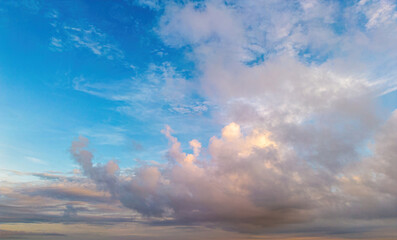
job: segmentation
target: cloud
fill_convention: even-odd
[[[76,48],[80,48],[80,47],[89,49],[93,54],[100,56],[104,56],[110,60],[117,59],[123,59],[123,52],[113,45],[107,42],[106,35],[98,30],[93,26],[89,26],[86,28],[82,28],[65,26],[64,29],[68,36],[69,40]]]
[[[219,121],[230,122],[221,130],[221,135],[210,138],[208,145],[195,140],[189,141],[193,153],[183,152],[181,145],[168,125],[162,132],[170,142],[165,164],[159,165],[145,165],[134,169],[130,175],[121,175],[116,162],[100,165],[93,164],[93,155],[87,150],[88,139],[81,139],[73,144],[71,151],[86,176],[96,183],[98,189],[107,191],[126,207],[136,211],[146,218],[149,223],[162,225],[212,225],[233,231],[256,232],[286,231],[293,225],[293,231],[333,233],[338,232],[361,232],[366,230],[353,227],[358,223],[366,223],[367,229],[387,227],[387,219],[395,219],[397,215],[391,208],[396,202],[396,192],[390,187],[396,184],[393,171],[395,149],[393,135],[387,134],[393,132],[395,113],[386,123],[378,116],[377,96],[392,89],[395,84],[394,53],[386,51],[396,47],[389,41],[395,32],[389,31],[396,23],[392,20],[395,13],[391,3],[385,1],[376,6],[362,2],[345,7],[336,2],[309,1],[285,2],[274,1],[258,2],[235,1],[229,4],[222,1],[207,1],[199,3],[171,3],[166,6],[156,31],[167,45],[177,48],[188,47],[187,54],[195,63],[199,73],[197,78],[206,100],[219,108]],[[153,73],[166,79],[164,88],[156,89],[159,83],[155,79],[133,96],[110,94],[99,86],[86,90],[98,95],[128,102],[144,99],[150,102],[150,88],[165,101],[182,106],[188,100],[183,94],[193,86],[167,66],[153,67]],[[371,139],[376,139],[372,156],[367,156],[363,150]],[[367,20],[359,20],[359,14],[364,14]],[[368,48],[369,53],[363,53],[362,47]],[[353,13],[355,17],[347,17],[347,13]],[[341,21],[348,25],[342,29]]]
[[[167,163],[162,166],[150,166],[137,167],[131,175],[120,175],[114,162],[103,165],[93,165],[93,155],[85,149],[88,145],[87,139],[81,138],[73,144],[71,150],[74,157],[81,165],[85,174],[96,183],[98,188],[107,190],[126,207],[134,210],[146,217],[151,224],[172,225],[203,225],[212,224],[229,230],[246,232],[271,231],[276,226],[295,226],[293,231],[304,231],[311,226],[315,229],[330,229],[325,231],[353,231],[354,221],[368,223],[367,230],[378,227],[380,223],[371,219],[396,218],[397,214],[389,209],[397,202],[397,194],[393,187],[397,180],[393,171],[395,148],[392,133],[395,127],[397,113],[394,113],[387,123],[377,132],[374,155],[359,162],[348,162],[330,174],[329,169],[313,167],[313,163],[302,157],[287,144],[279,141],[274,134],[264,129],[254,129],[244,133],[238,124],[232,123],[223,128],[221,137],[212,137],[206,150],[208,159],[199,154],[203,151],[201,143],[196,140],[190,142],[194,154],[184,153],[181,149],[181,143],[172,134],[172,129],[168,126],[161,132],[168,138],[170,146],[167,155]],[[340,219],[341,225],[328,223],[328,219]],[[311,224],[316,219],[324,224]],[[347,218],[352,224],[343,223]],[[366,229],[356,229],[361,232]]]
[[[341,185],[340,187],[348,197],[345,203],[346,214],[357,218],[373,218],[377,219],[394,218],[397,216],[397,212],[391,207],[397,203],[397,193],[393,187],[396,183],[397,179],[395,176],[395,168],[397,152],[396,137],[393,133],[397,127],[397,111],[394,111],[388,120],[375,135],[374,142],[371,147],[373,154],[361,160],[361,162],[353,164],[348,169],[344,175],[339,178]]]
[[[108,195],[108,194],[95,191],[83,187],[69,186],[70,187],[60,185],[53,185],[42,187],[37,187],[24,193],[31,196],[36,196],[47,197],[55,199],[67,200],[71,201],[92,202],[102,202],[107,203],[111,202],[111,200]]]
[[[397,19],[397,15],[395,12],[395,8],[396,8],[395,4],[391,1],[385,1],[381,0],[383,1],[360,1],[358,4],[358,9],[360,9],[365,15],[367,19],[367,22],[365,26],[369,29],[373,28],[378,27],[383,24],[388,24],[393,22]]]
[[[197,87],[195,83],[185,78],[182,73],[177,71],[170,63],[166,62],[160,65],[151,65],[147,71],[136,77],[115,82],[111,84],[102,82],[92,82],[82,77],[76,77],[73,82],[73,86],[75,90],[83,92],[117,102],[119,105],[115,110],[146,122],[147,119],[153,120],[157,120],[163,123],[165,118],[175,118],[175,115],[180,116],[199,116],[210,111],[210,105],[203,98],[198,95]]]
[[[120,61],[127,66],[131,65],[124,61],[124,52],[115,44],[107,34],[94,25],[89,24],[64,22],[59,16],[60,14],[54,10],[48,16],[54,29],[55,29],[56,35],[51,37],[50,44],[50,49],[54,51],[63,51],[76,48],[80,48],[88,50],[92,53],[100,57],[103,57],[109,60],[115,60]]]
[[[63,237],[67,236],[67,235],[56,233],[35,233],[23,231],[10,231],[0,230],[0,239],[18,239],[25,236],[33,237],[37,236],[38,237],[47,237],[45,236],[54,237]]]
[[[5,1],[1,3],[2,6],[19,8],[24,10],[32,14],[36,14],[41,10],[42,6],[42,5],[41,1],[35,0],[23,0],[21,1],[16,2],[12,1]]]
[[[161,1],[157,0],[138,0],[133,2],[135,3],[133,4],[136,4],[143,7],[146,7],[153,10],[160,10],[161,6]]]
[[[0,189],[0,197],[1,201],[0,208],[0,223],[66,223],[70,224],[77,223],[84,223],[100,225],[110,225],[122,222],[130,222],[135,221],[134,212],[121,208],[108,192],[98,191],[93,183],[84,178],[78,177],[73,177],[61,176],[57,178],[45,178],[45,181],[34,181],[18,183],[10,183],[2,182]],[[36,176],[41,174],[32,174]]]
[[[33,157],[28,156],[24,158],[32,162],[38,164],[44,165],[48,164],[44,161],[40,159]]]

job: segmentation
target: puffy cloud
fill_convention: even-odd
[[[223,129],[221,138],[212,137],[208,148],[212,159],[200,159],[199,150],[202,144],[195,140],[190,141],[194,154],[187,154],[181,151],[180,142],[171,133],[171,129],[167,126],[163,132],[170,142],[170,148],[168,152],[168,163],[163,167],[147,166],[136,169],[134,175],[126,177],[119,176],[114,172],[105,174],[103,178],[117,179],[116,184],[108,185],[110,193],[117,193],[117,196],[124,205],[137,211],[145,216],[158,217],[164,222],[175,221],[180,224],[210,222],[242,230],[259,228],[286,223],[294,223],[307,220],[310,211],[314,206],[314,202],[322,190],[322,185],[317,182],[318,188],[310,185],[317,178],[315,170],[297,158],[291,158],[288,150],[281,149],[279,145],[271,139],[271,134],[265,130],[255,129],[245,137],[236,123],[231,123]],[[73,143],[72,152],[74,157],[81,165],[86,175],[96,182],[101,189],[104,180],[96,178],[100,174],[104,174],[104,169],[109,165],[93,166],[91,162],[92,156],[85,150],[74,151],[76,147],[86,146],[86,139],[80,137],[79,141]]]
[[[241,231],[273,231],[273,226],[282,225],[287,232],[291,223],[295,225],[294,230],[309,231],[310,226],[315,229],[323,229],[331,232],[343,229],[354,229],[354,221],[363,221],[370,227],[378,226],[380,221],[373,223],[371,219],[396,218],[396,213],[390,210],[397,201],[397,193],[394,189],[397,180],[393,172],[396,152],[394,131],[396,127],[396,112],[376,134],[374,146],[374,154],[358,162],[348,161],[331,174],[327,168],[317,167],[290,145],[282,138],[277,138],[275,134],[260,128],[243,131],[237,123],[231,123],[223,128],[221,137],[212,137],[204,155],[200,156],[201,143],[194,139],[189,143],[193,149],[193,154],[184,153],[181,149],[181,143],[172,134],[172,129],[168,126],[162,131],[169,141],[170,145],[167,155],[167,162],[159,166],[146,166],[135,168],[133,175],[118,175],[116,163],[112,162],[105,165],[92,165],[92,154],[82,148],[87,147],[87,139],[81,138],[72,144],[71,150],[74,157],[80,164],[86,176],[91,178],[101,190],[105,181],[97,176],[101,175],[105,179],[114,179],[113,184],[107,185],[107,190],[126,207],[134,210],[146,217],[148,222],[159,224],[214,224],[225,229]],[[339,219],[341,225],[328,223],[329,219]],[[320,222],[316,224],[310,223],[315,219]],[[347,218],[353,225],[344,223]]]
[[[282,101],[286,104],[295,103],[296,99],[289,99],[289,97],[298,98],[299,107],[315,104],[326,104],[341,95],[346,95],[348,90],[354,90],[348,94],[364,94],[371,83],[384,77],[372,75],[384,66],[382,58],[395,57],[394,53],[383,50],[395,47],[388,39],[396,36],[393,30],[394,21],[388,22],[387,32],[383,31],[382,26],[378,26],[376,32],[359,30],[361,22],[356,18],[363,11],[385,5],[393,5],[388,2],[366,4],[365,9],[359,4],[343,8],[338,2],[312,1],[282,2],[278,1],[233,1],[226,5],[221,1],[206,1],[199,4],[190,3],[183,5],[169,4],[160,22],[159,32],[164,41],[172,46],[187,45],[192,49],[191,57],[196,60],[199,69],[203,75],[200,80],[211,100],[242,98],[250,97],[250,101],[266,98],[266,102]],[[361,51],[363,47],[372,50],[368,54]],[[391,15],[395,12],[392,6],[387,8]],[[342,22],[347,25],[342,29],[337,29],[342,26]],[[368,61],[369,57],[378,59],[374,61]],[[385,82],[382,88],[388,88]],[[354,17],[346,17],[347,13]]]
[[[71,146],[70,151],[73,156],[76,160],[81,166],[84,174],[88,176],[98,184],[101,188],[106,190],[110,190],[113,195],[118,193],[112,191],[116,189],[117,180],[116,175],[119,170],[119,166],[113,161],[109,161],[106,165],[102,165],[94,166],[92,160],[93,156],[91,152],[85,149],[88,144],[88,139],[83,137],[79,137],[79,141],[74,141]]]
[[[105,179],[112,179],[113,184],[105,184],[109,192],[125,206],[138,212],[152,222],[167,224],[209,224],[240,231],[270,231],[272,226],[282,226],[286,232],[292,223],[295,231],[315,231],[307,229],[324,229],[328,232],[355,228],[345,221],[367,221],[368,226],[374,226],[371,220],[385,217],[396,218],[395,212],[387,211],[395,202],[396,193],[385,187],[395,185],[390,166],[393,155],[383,155],[391,149],[379,150],[383,144],[377,143],[373,157],[363,158],[363,149],[370,138],[378,131],[376,142],[393,141],[390,137],[383,137],[374,99],[395,84],[385,76],[372,74],[381,70],[382,59],[373,64],[361,50],[363,46],[371,50],[371,56],[380,57],[385,52],[372,44],[381,41],[388,43],[389,37],[378,23],[394,24],[391,17],[394,13],[386,2],[374,13],[368,4],[360,3],[341,10],[340,4],[320,1],[281,2],[277,1],[234,1],[227,4],[222,1],[206,1],[200,3],[168,4],[156,30],[167,45],[175,47],[189,46],[189,57],[195,61],[199,75],[198,79],[209,101],[220,107],[222,120],[232,122],[223,128],[220,137],[213,136],[205,149],[197,139],[190,142],[193,153],[185,153],[168,125],[162,132],[170,142],[165,165],[136,167],[132,176],[122,176],[106,171],[106,165],[92,165],[92,156],[81,150],[74,155],[86,174],[102,188]],[[367,28],[371,31],[361,31],[359,20],[352,18],[345,22],[350,25],[341,31],[335,27],[345,14],[364,12],[368,18]],[[173,86],[181,82],[175,77],[167,82]],[[168,94],[173,102],[180,99],[179,95]],[[375,32],[382,32],[382,39],[376,41]],[[378,17],[378,11],[388,12],[387,16]],[[383,206],[378,208],[370,208],[371,204]],[[386,53],[387,58],[393,58],[393,53]],[[383,128],[392,128],[388,122]]]

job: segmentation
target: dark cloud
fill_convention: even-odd
[[[58,186],[54,185],[56,186],[52,186],[36,187],[31,189],[25,190],[24,194],[32,196],[37,196],[63,200],[76,201],[88,202],[97,203],[109,203],[113,200],[103,192],[97,192],[87,188],[81,187],[72,187],[74,186],[66,187]]]
[[[68,235],[56,233],[34,233],[22,231],[10,231],[0,230],[0,239],[20,239],[28,237],[65,237]]]

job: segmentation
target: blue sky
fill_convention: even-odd
[[[191,234],[193,239],[238,239],[254,237],[262,239],[329,238],[396,239],[396,178],[397,74],[397,3],[391,0],[331,1],[312,0],[276,1],[205,0],[201,1],[153,0],[83,1],[4,0],[0,2],[0,238],[55,239],[184,239]]]
[[[80,1],[73,3],[39,3],[37,7],[33,2],[25,6],[10,2],[3,3],[2,9],[3,15],[1,22],[1,63],[2,115],[1,124],[3,131],[1,142],[4,155],[2,164],[3,168],[25,171],[31,169],[65,171],[74,168],[67,149],[73,139],[80,135],[91,135],[94,146],[100,161],[117,158],[122,166],[132,165],[134,159],[143,157],[158,161],[162,159],[162,151],[166,149],[168,143],[161,137],[160,130],[171,121],[178,121],[184,124],[189,121],[203,121],[212,114],[207,111],[193,112],[189,109],[184,112],[172,111],[170,103],[160,98],[139,101],[140,109],[136,110],[123,100],[113,100],[111,96],[131,84],[146,84],[154,88],[162,84],[162,68],[169,68],[181,77],[193,82],[194,63],[183,57],[183,50],[170,48],[163,43],[156,34],[155,25],[159,19],[157,11],[128,2],[102,2],[93,5],[89,2]],[[193,91],[189,100],[200,105],[206,99]],[[43,162],[40,167],[34,162],[29,161],[26,157],[40,158]],[[139,143],[144,150],[134,152],[133,141]],[[140,89],[132,89],[124,94],[133,94]],[[99,94],[90,94],[89,85],[95,86],[92,91]]]

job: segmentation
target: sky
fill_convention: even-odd
[[[211,239],[397,239],[397,2],[389,0],[322,1],[318,0],[171,0],[55,1],[33,0],[2,0],[0,4],[0,239],[102,240]]]

